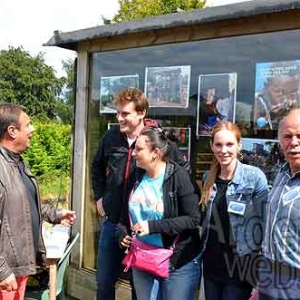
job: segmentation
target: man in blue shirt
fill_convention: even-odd
[[[300,299],[299,289],[300,287],[300,253],[299,249],[300,243],[300,147],[300,109],[292,109],[289,114],[280,121],[279,126],[278,134],[280,145],[286,160],[286,164],[282,168],[276,178],[269,196],[266,223],[266,230],[264,240],[263,253],[266,260],[261,269],[259,289],[259,300]]]

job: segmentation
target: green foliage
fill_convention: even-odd
[[[73,118],[73,104],[70,105],[70,104],[64,102],[64,100],[60,100],[62,101],[57,101],[55,105],[55,109],[57,112],[57,116],[60,121],[65,124],[72,124]]]
[[[62,122],[67,124],[71,124],[73,120],[74,113],[75,97],[75,91],[76,89],[74,85],[75,85],[75,68],[74,61],[70,59],[62,62],[64,71],[66,72],[67,76],[65,79],[65,84],[62,91],[62,99],[59,100],[61,101],[57,101],[55,106],[56,108],[57,115]]]
[[[15,103],[23,105],[27,108],[28,115],[34,119],[33,123],[35,131],[31,140],[31,146],[27,152],[22,155],[29,166],[33,174],[37,175],[40,185],[42,198],[51,199],[59,197],[65,198],[68,193],[69,187],[69,180],[71,160],[71,126],[57,122],[60,120],[66,124],[71,124],[73,118],[74,92],[73,84],[74,82],[74,65],[72,61],[63,62],[63,66],[67,74],[67,78],[57,78],[53,68],[45,64],[43,54],[39,54],[35,57],[33,57],[21,47],[17,48],[9,47],[9,50],[0,50],[0,103],[7,102]],[[63,87],[66,92],[63,99],[61,98]]]
[[[31,145],[28,151],[22,155],[30,167],[33,174],[34,174],[38,177],[51,174],[69,174],[71,161],[71,126],[55,122],[42,123],[39,121],[34,121],[33,123],[35,130],[31,141]]]
[[[21,47],[17,48],[10,47],[8,50],[0,50],[0,103],[7,102],[20,104],[26,107],[30,116],[35,117],[41,120],[53,120],[57,118],[65,119],[59,115],[66,112],[69,109],[68,104],[63,102],[59,97],[61,95],[62,89],[67,82],[67,78],[57,78],[53,68],[45,64],[43,54],[39,54],[35,57],[33,57]],[[67,121],[69,122],[70,117]]]
[[[64,71],[67,73],[66,84],[65,88],[66,90],[64,93],[65,98],[65,102],[69,104],[74,105],[75,103],[75,92],[74,88],[75,80],[75,71],[74,62],[72,59],[68,59],[68,60],[62,62]]]
[[[67,174],[53,175],[49,174],[51,175],[44,175],[38,178],[41,199],[45,202],[46,202],[54,206],[58,204],[64,208],[66,208],[67,204],[68,197],[70,185],[70,176]]]
[[[120,8],[118,12],[114,17],[113,21],[118,22],[128,21],[132,20],[145,18],[148,17],[152,17],[156,15],[160,15],[175,12],[178,8],[186,11],[194,9],[202,9],[206,3],[206,0],[119,0],[119,4]]]

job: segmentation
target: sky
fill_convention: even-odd
[[[110,20],[118,11],[118,0],[32,0],[28,1],[22,0],[0,0],[0,50],[7,50],[9,46],[17,47],[22,46],[24,50],[30,53],[30,55],[35,56],[40,52],[44,53],[45,62],[56,70],[56,75],[61,76],[66,75],[62,69],[62,60],[73,59],[76,57],[76,52],[56,47],[49,47],[43,46],[52,36],[55,30],[66,32],[102,25],[103,23],[101,15]],[[208,0],[211,5],[215,6],[229,3],[246,1],[244,0]]]

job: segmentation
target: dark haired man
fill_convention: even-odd
[[[0,104],[0,218],[0,242],[1,246],[0,253],[0,299],[8,300],[12,299],[16,300],[23,299],[28,275],[36,274],[36,264],[44,264],[45,250],[41,232],[42,225],[41,220],[42,218],[51,223],[61,223],[65,225],[72,225],[76,217],[75,212],[67,210],[58,211],[40,203],[40,199],[36,180],[24,163],[20,154],[29,149],[33,128],[29,117],[26,113],[25,107],[15,104],[6,103],[8,104]]]
[[[135,169],[135,164],[132,157],[136,139],[145,126],[152,127],[158,127],[158,123],[150,119],[145,119],[149,106],[148,100],[140,89],[136,88],[127,88],[119,93],[115,98],[115,102],[117,109],[117,119],[119,127],[108,130],[104,136],[99,142],[98,150],[93,161],[92,172],[92,183],[94,192],[94,196],[99,214],[104,217],[98,249],[97,282],[97,300],[115,300],[115,283],[117,279],[124,251],[119,248],[116,235],[117,225],[120,219],[122,211],[122,206],[126,205],[126,201],[133,185],[133,176]],[[180,157],[178,149],[172,144],[172,159],[180,162]]]

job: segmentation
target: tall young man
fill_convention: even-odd
[[[119,128],[113,128],[107,131],[103,137],[99,142],[98,150],[95,156],[92,167],[92,184],[94,192],[94,196],[99,214],[104,218],[98,248],[97,281],[97,300],[115,300],[115,284],[118,277],[121,262],[123,255],[123,251],[119,248],[116,236],[117,225],[120,219],[122,208],[128,198],[128,194],[132,188],[135,165],[132,155],[135,145],[136,139],[144,126],[149,126],[154,127],[158,124],[153,120],[145,119],[149,106],[148,100],[145,96],[142,91],[136,88],[127,88],[119,93],[115,98],[115,102],[117,110],[117,119],[119,124]],[[172,160],[180,160],[178,151],[173,143],[172,156]]]

